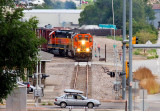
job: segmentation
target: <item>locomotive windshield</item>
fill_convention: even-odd
[[[68,36],[66,34],[60,33],[56,33],[56,37],[62,38],[66,38]]]

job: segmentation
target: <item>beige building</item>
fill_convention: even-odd
[[[38,9],[37,10],[35,9],[33,10],[26,10],[22,11],[24,12],[24,19],[27,20],[32,17],[36,16],[39,21],[38,27],[43,27],[48,24],[50,24],[54,27],[73,27],[78,26],[79,23],[78,20],[80,18],[80,14],[82,10],[75,10],[59,9],[54,9],[46,10],[40,9],[42,10]]]

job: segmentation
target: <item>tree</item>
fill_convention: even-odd
[[[57,1],[53,3],[54,10],[55,9],[64,9],[64,3],[60,1]]]
[[[76,9],[76,4],[74,2],[70,1],[63,2],[59,1],[52,2],[51,0],[44,0],[45,4],[44,4],[41,6],[36,6],[35,9]]]
[[[18,77],[22,78],[23,80],[25,79],[24,72],[24,68],[31,70],[29,71],[33,71],[34,65],[36,64],[38,48],[39,46],[43,41],[42,39],[37,38],[36,33],[35,35],[35,30],[37,27],[38,21],[34,18],[32,18],[28,21],[20,21],[21,18],[22,20],[23,14],[22,9],[18,8],[14,9],[12,0],[1,0],[0,3],[0,53],[0,85],[1,83],[0,92],[0,102],[2,102],[2,98],[3,99],[7,98],[7,96],[16,86],[16,81]],[[12,10],[10,12],[9,8],[10,9]]]
[[[139,43],[145,44],[149,39],[152,43],[154,43],[156,42],[155,38],[157,37],[155,34],[148,32],[145,30],[141,30],[135,34],[139,39]]]
[[[102,24],[111,24],[113,23],[112,6],[112,1],[110,0],[98,0],[92,5],[86,6],[86,8],[82,11],[80,15],[79,24],[82,25],[87,24],[85,25],[93,24],[97,24],[95,25]],[[148,20],[153,20],[154,18],[154,12],[151,7],[152,6],[147,5],[147,3],[142,1],[143,0],[133,0],[133,16],[134,20],[138,21],[142,21],[145,22],[147,17],[150,19]],[[122,24],[123,6],[123,1],[121,0],[114,0],[114,4],[115,18],[115,26],[116,24],[118,28],[122,28],[123,25]],[[127,21],[129,21],[129,10],[128,6],[129,2],[127,0],[127,17]]]
[[[76,4],[74,2],[70,1],[66,1],[65,4],[64,8],[67,9],[76,9]]]

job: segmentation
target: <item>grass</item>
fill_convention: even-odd
[[[140,55],[141,50],[140,49],[136,49],[133,53],[135,55]]]
[[[120,41],[124,40],[123,39],[123,37],[121,36],[115,36],[115,40]],[[114,36],[107,36],[108,39],[113,39],[114,41]]]
[[[148,93],[151,94],[159,93],[160,89],[160,85],[156,82],[155,77],[152,73],[151,70],[145,67],[140,67],[139,69],[134,72],[133,78],[137,80],[140,80],[140,87],[141,87],[147,90]]]
[[[48,105],[53,105],[53,103],[49,101],[48,100]]]
[[[43,101],[41,105],[46,105],[45,101],[44,103]]]
[[[147,57],[147,59],[154,59],[159,57],[157,54],[157,53],[156,49],[146,49],[148,50],[144,49],[135,49],[133,53],[135,55],[141,55]]]

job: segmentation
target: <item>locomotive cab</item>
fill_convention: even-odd
[[[71,40],[71,35],[72,33],[67,30],[56,30],[58,31],[54,31],[49,34],[49,39],[48,46],[49,52],[53,53],[54,54],[58,54],[62,56],[67,56],[68,54],[69,45]]]
[[[93,37],[89,34],[78,34],[74,36],[74,48],[76,61],[77,59],[84,60],[84,59],[91,60],[92,59],[92,55],[93,43]]]

